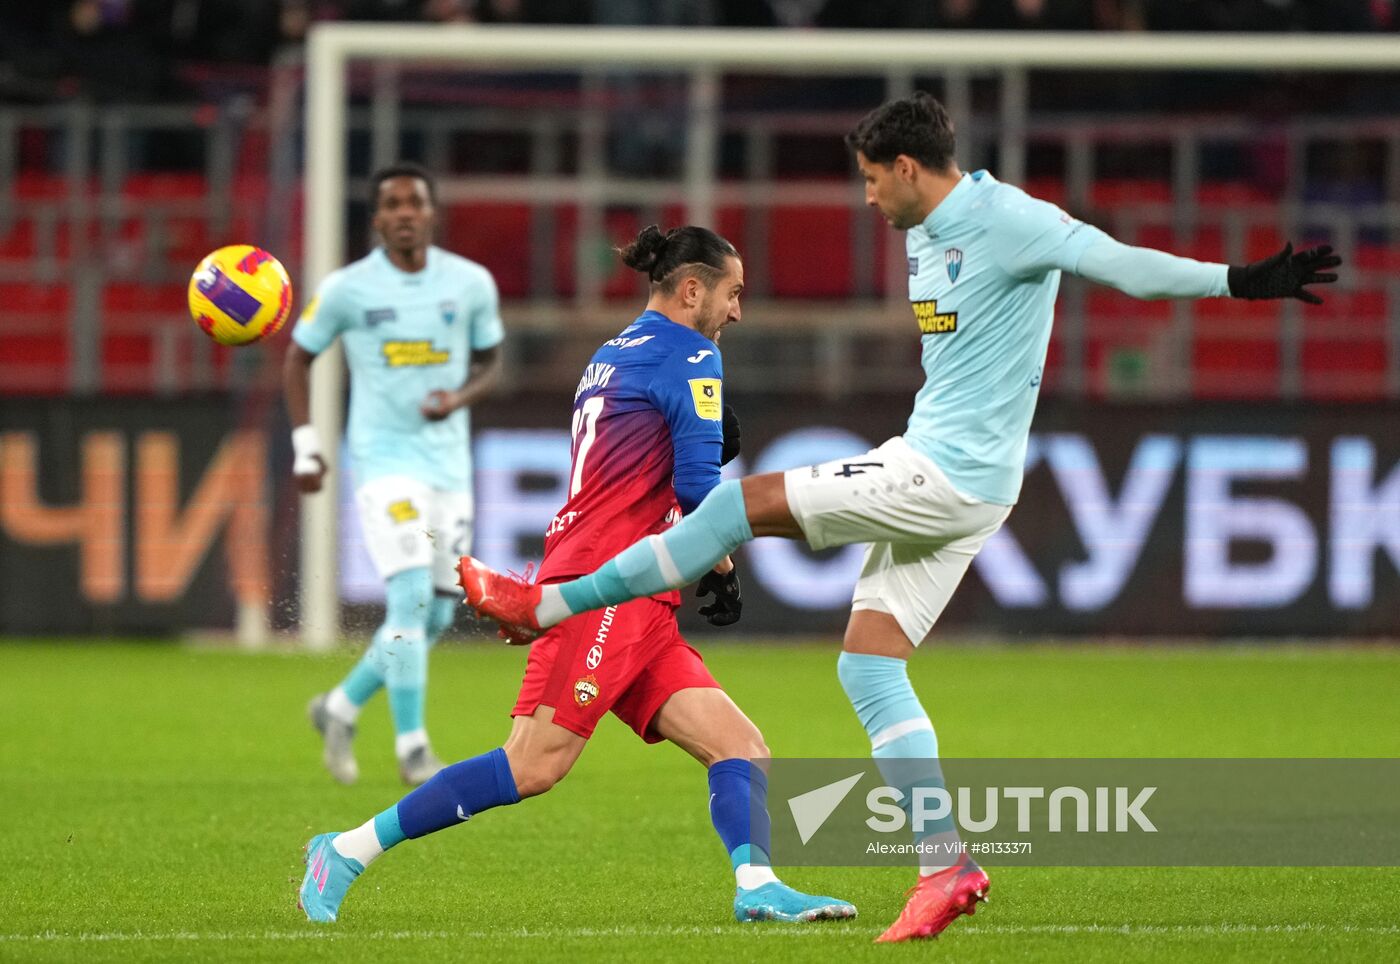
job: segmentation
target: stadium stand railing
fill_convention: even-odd
[[[1046,390],[1095,397],[1367,399],[1400,398],[1400,132],[1389,118],[1297,118],[1270,124],[1227,118],[1077,115],[1041,116],[1025,127],[1036,158],[1024,186],[1129,241],[1210,260],[1240,261],[1269,254],[1285,239],[1331,242],[1348,260],[1343,282],[1321,310],[1228,301],[1145,303],[1066,279],[1050,358]],[[295,71],[262,100],[235,98],[224,107],[0,107],[0,391],[10,394],[176,393],[228,387],[239,371],[228,350],[210,344],[185,317],[183,289],[193,263],[218,244],[250,241],[271,248],[296,271],[300,255]],[[351,197],[363,194],[363,176],[390,140],[443,174],[440,243],[488,265],[498,278],[514,333],[509,358],[517,382],[568,381],[599,332],[619,325],[638,295],[636,276],[618,267],[608,248],[651,221],[674,223],[683,218],[687,179],[661,157],[656,177],[630,174],[608,153],[613,104],[588,85],[533,91],[484,82],[447,85],[378,70],[359,78],[367,102],[348,113],[357,172]],[[718,122],[726,156],[713,187],[717,227],[739,245],[748,263],[745,350],[726,359],[734,387],[840,395],[871,383],[898,390],[918,385],[910,342],[898,238],[864,204],[839,142],[855,112],[783,108],[726,110]],[[995,166],[1000,131],[994,113],[966,133],[965,167]],[[1338,144],[1378,158],[1373,177],[1330,173],[1315,158]],[[1211,170],[1229,152],[1262,155],[1223,176]],[[652,120],[672,109],[663,90],[645,106]],[[171,143],[188,156],[169,172]],[[362,246],[365,233],[355,230],[346,255]],[[364,222],[364,207],[352,205],[352,224]]]

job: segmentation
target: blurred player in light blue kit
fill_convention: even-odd
[[[468,602],[521,638],[581,612],[686,584],[756,535],[804,539],[813,549],[870,542],[836,669],[887,783],[900,789],[907,809],[916,789],[942,783],[934,729],[907,676],[907,660],[931,630],[977,552],[1004,522],[1019,497],[1030,425],[1039,391],[1061,273],[1066,271],[1143,299],[1224,297],[1320,300],[1306,286],[1335,281],[1339,259],[1326,247],[1294,253],[1290,245],[1269,259],[1241,266],[1205,263],[1125,244],[983,171],[963,173],[955,163],[953,126],[941,103],[922,92],[872,110],[847,137],[865,184],[866,201],[907,237],[910,302],[921,340],[924,381],[905,432],[862,456],[720,484],[678,526],[637,543],[588,576],[551,585],[526,585],[469,560],[462,565]],[[988,876],[960,851],[951,818],[923,832],[920,875],[902,913],[879,939],[891,943],[934,936],[986,897]]]
[[[459,597],[455,569],[457,558],[469,549],[474,528],[468,408],[491,392],[499,377],[503,331],[495,282],[485,267],[430,244],[435,218],[435,186],[429,173],[415,164],[398,164],[376,172],[371,178],[373,226],[382,243],[369,255],[327,276],[295,327],[284,365],[284,386],[295,454],[294,473],[301,492],[318,492],[328,466],[314,427],[309,424],[310,367],[317,355],[341,338],[350,373],[349,450],[360,521],[368,551],[385,584],[386,616],[364,657],[337,687],[312,699],[308,714],[324,741],[324,762],[334,779],[349,785],[359,777],[351,740],[360,709],[382,687],[387,689],[401,778],[411,785],[421,784],[442,767],[430,746],[423,718],[429,648],[452,623]]]

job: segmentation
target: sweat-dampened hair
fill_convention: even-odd
[[[955,145],[954,128],[950,117],[941,102],[926,92],[917,92],[908,97],[888,102],[866,114],[844,140],[852,151],[862,153],[869,162],[885,165],[891,164],[900,154],[907,155],[931,170],[946,170],[953,160]]]
[[[691,268],[707,289],[712,287],[724,272],[726,258],[739,256],[734,246],[728,241],[709,229],[691,225],[675,228],[663,234],[657,225],[649,225],[629,244],[618,250],[625,265],[637,271],[646,273],[652,285],[670,295],[684,275],[682,268]]]

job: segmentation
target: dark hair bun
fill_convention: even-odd
[[[649,277],[653,277],[653,272],[666,248],[668,236],[663,234],[657,225],[649,225],[629,244],[620,251],[624,264],[637,271],[646,273]]]

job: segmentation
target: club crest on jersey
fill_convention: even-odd
[[[445,300],[439,304],[440,311],[444,324],[450,325],[455,320],[457,308],[456,303],[450,300]]]
[[[950,283],[956,283],[960,273],[963,261],[963,253],[961,249],[957,248],[950,248],[945,253],[945,264]]]
[[[598,697],[600,690],[595,676],[589,675],[576,680],[573,689],[573,697],[577,705],[585,707]]]
[[[909,276],[914,276],[918,274],[919,258],[911,256],[907,258],[908,272]]]

